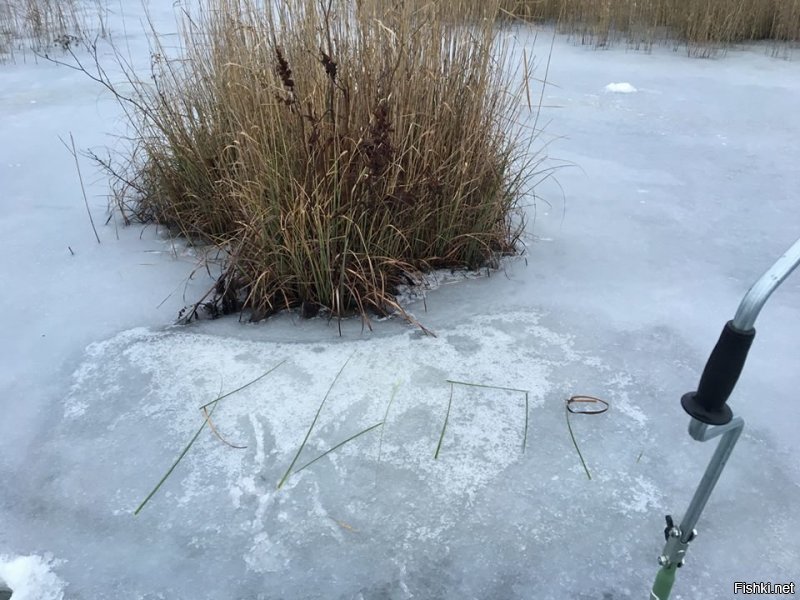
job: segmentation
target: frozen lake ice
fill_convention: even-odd
[[[202,272],[186,283],[195,258],[171,246],[155,229],[100,227],[101,246],[92,237],[72,159],[58,140],[73,132],[80,147],[108,146],[120,113],[110,98],[79,74],[41,61],[0,65],[0,231],[5,242],[0,389],[6,417],[0,444],[0,576],[27,582],[13,599],[345,598],[511,598],[620,600],[646,597],[657,569],[665,513],[682,514],[714,446],[690,441],[679,397],[693,388],[720,331],[751,283],[799,236],[798,193],[800,186],[800,66],[750,47],[707,61],[659,47],[650,54],[584,48],[556,36],[541,116],[552,164],[569,164],[536,190],[543,199],[531,207],[527,260],[512,260],[490,277],[443,285],[409,308],[437,338],[398,321],[382,321],[369,333],[355,319],[341,325],[284,314],[257,325],[226,319],[171,328],[177,310],[211,284]],[[794,276],[774,295],[756,326],[759,332],[731,405],[748,424],[700,524],[672,597],[696,600],[731,597],[733,581],[789,581],[797,575],[798,486],[796,389],[800,389],[800,277]],[[260,382],[220,402],[212,423],[231,448],[207,430],[138,517],[134,510],[204,421],[199,406],[285,362]],[[573,394],[593,394],[610,402],[609,412],[570,420],[592,479],[587,478],[568,434],[564,403]],[[297,467],[385,418],[385,423],[334,451],[277,487],[338,371],[350,358],[321,410]],[[434,457],[451,394],[448,379],[528,390],[528,429],[524,453],[525,395],[456,385],[438,459]],[[534,49],[529,34],[515,32],[544,72],[550,33],[541,34]],[[96,221],[104,213],[105,180],[90,175],[88,189]],[[147,59],[145,41],[127,17],[130,47]],[[168,27],[169,10],[155,16]]]

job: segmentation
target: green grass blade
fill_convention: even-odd
[[[507,387],[465,382],[447,379],[445,381],[451,384],[451,388],[455,384],[470,387],[489,389],[513,392],[523,393],[525,397],[525,413],[524,432],[522,446],[522,452],[525,453],[527,441],[529,422],[529,391],[521,389]],[[449,405],[448,407],[448,416],[449,414]],[[438,447],[437,449],[437,456],[438,454]]]
[[[434,458],[438,459],[449,418],[453,395],[454,389],[454,382],[450,382],[450,395],[447,407],[445,418],[436,450]]]
[[[339,443],[296,470],[293,474],[299,473],[316,462],[349,442],[374,429],[383,425],[383,422],[379,422],[359,432]]]
[[[343,371],[356,352],[354,351],[340,369],[333,380],[319,406],[312,422],[300,446],[291,463],[278,484],[277,489],[281,489],[285,482],[288,478],[292,470],[304,448],[317,421],[323,407],[333,387]]]
[[[529,393],[525,391],[525,423],[523,440],[522,449],[523,454],[525,453],[527,441],[528,434],[529,418]]]
[[[205,418],[203,423],[177,458],[172,465],[153,489],[141,503],[134,512],[134,516],[138,515],[144,507],[157,492],[188,452],[206,426],[208,422]],[[216,406],[209,411],[209,416],[214,413]]]
[[[400,383],[398,380],[394,385],[389,401],[387,405],[382,423],[382,426],[380,434],[375,477],[377,486],[378,474],[378,468],[380,464],[382,452],[382,444],[385,430],[385,426],[391,406],[400,387]]]
[[[216,406],[217,403],[223,399],[228,397],[254,384],[274,371],[286,362],[286,359],[285,359],[258,377],[236,389],[231,391],[200,407],[201,410],[210,406]]]
[[[205,417],[202,424],[171,466],[153,489],[140,504],[134,512],[134,516],[138,515],[144,507],[153,497],[185,456],[196,441],[210,420]],[[220,400],[240,391],[262,379],[287,361],[284,360],[274,367],[250,382],[232,391],[225,394],[221,394],[214,400],[200,407],[202,409],[211,406],[211,410],[207,412],[210,419],[217,407]]]
[[[565,407],[565,411],[567,424],[570,436],[573,444],[577,452],[583,467],[589,480],[593,479],[592,478],[576,441],[571,425],[569,416],[570,414],[569,410]]]
[[[453,380],[447,379],[446,382],[453,384],[463,385],[464,386],[499,390],[526,393],[528,392],[528,390],[506,387],[472,383]]]

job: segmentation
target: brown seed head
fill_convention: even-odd
[[[327,74],[334,83],[336,81],[337,71],[337,64],[324,50],[320,48],[321,62]]]
[[[276,47],[277,67],[276,67],[278,75],[285,88],[290,92],[294,93],[295,84],[291,69],[280,47]]]

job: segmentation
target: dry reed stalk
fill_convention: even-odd
[[[17,48],[30,49],[35,52],[46,53],[58,49],[65,50],[81,41],[93,36],[107,36],[105,0],[0,0],[0,61],[10,58],[13,60]]]
[[[653,44],[671,40],[686,42],[692,54],[707,55],[717,49],[739,42],[759,40],[774,40],[778,42],[800,42],[800,0],[504,0],[501,4],[502,13],[526,20],[558,23],[562,30],[578,37],[585,43],[604,45],[610,40],[622,38],[629,44],[647,48]]]
[[[346,0],[287,0],[278,7],[249,0],[212,0],[184,26],[184,58],[172,60],[156,38],[153,87],[130,77],[135,93],[128,103],[138,144],[123,175],[113,173],[127,193],[120,196],[120,207],[132,217],[167,224],[185,235],[225,249],[228,260],[210,305],[217,314],[248,307],[256,320],[284,308],[302,307],[308,315],[324,309],[336,318],[355,311],[369,325],[369,314],[405,313],[394,298],[395,289],[409,274],[440,267],[477,268],[515,251],[525,223],[517,202],[541,157],[530,151],[532,136],[517,121],[524,85],[515,81],[509,49],[497,36],[497,2],[475,4],[469,1],[386,4],[374,0],[364,0],[354,5]]]

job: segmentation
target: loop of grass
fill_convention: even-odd
[[[587,415],[597,415],[605,413],[610,407],[609,402],[592,396],[582,395],[576,395],[566,400],[565,407],[565,411],[568,430],[572,441],[588,479],[591,480],[592,478],[578,445],[571,426],[570,418],[570,414]],[[591,409],[577,410],[571,407],[573,403],[586,404],[601,404],[599,409]]]

